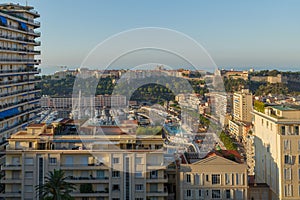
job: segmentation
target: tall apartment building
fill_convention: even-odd
[[[240,200],[247,199],[248,182],[247,177],[247,165],[242,162],[233,161],[218,154],[214,153],[203,159],[193,163],[189,164],[182,164],[180,167],[180,174],[179,172],[180,180],[180,199],[184,200],[205,199],[231,199]]]
[[[244,89],[240,92],[235,92],[233,96],[233,116],[234,120],[239,121],[248,122],[252,122],[252,114],[251,114],[253,102],[252,95],[249,91],[248,89]]]
[[[261,112],[255,110],[253,111],[254,119],[254,128],[255,160],[255,177],[257,183],[266,183],[269,185],[271,192],[271,198],[283,200],[288,199],[300,199],[300,154],[300,138],[299,134],[300,116],[300,110],[285,106],[268,106]]]
[[[47,172],[56,169],[62,169],[68,177],[67,181],[76,184],[76,189],[71,195],[77,200],[87,199],[92,200],[114,199],[125,200],[142,200],[155,199],[159,200],[166,199],[168,195],[168,191],[166,186],[168,178],[166,174],[167,163],[162,150],[163,140],[160,135],[138,135],[140,136],[122,134],[122,130],[116,126],[112,126],[102,127],[106,134],[94,135],[88,135],[88,131],[83,135],[74,134],[74,128],[79,124],[71,120],[60,120],[49,125],[43,124],[33,124],[28,126],[26,131],[20,131],[10,137],[6,153],[6,165],[1,169],[5,171],[5,177],[2,181],[5,185],[5,192],[0,194],[0,196],[8,200],[16,199],[31,200],[39,199],[34,186],[44,183]],[[83,186],[90,186],[93,188],[88,191],[82,189]],[[92,129],[95,127],[87,127]]]
[[[40,23],[34,20],[40,16],[31,6],[23,6],[16,4],[0,4],[0,141],[3,144],[8,137],[17,130],[22,129],[35,120],[36,114],[39,110],[39,99],[38,94],[40,90],[34,86],[39,80],[34,76],[40,72],[35,66],[40,64],[40,60],[35,59],[35,55],[40,55],[40,51],[34,49],[35,47],[40,46],[40,42],[36,41],[36,38],[40,37],[40,33],[35,31],[35,29],[40,27]]]

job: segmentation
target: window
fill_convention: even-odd
[[[142,184],[136,184],[135,186],[135,190],[138,191],[143,191],[144,189],[144,185]]]
[[[33,192],[33,186],[31,185],[25,185],[24,187],[24,191],[27,192]]]
[[[295,126],[294,129],[294,131],[295,135],[299,135],[299,126]]]
[[[226,190],[225,193],[226,200],[227,199],[231,199],[231,191],[230,190]]]
[[[120,188],[118,184],[114,184],[112,187],[112,189],[113,191],[118,190],[120,190]]]
[[[291,180],[291,176],[292,178],[291,173],[291,168],[284,168],[284,179],[287,180]]]
[[[236,185],[239,185],[239,174],[237,172],[236,177]]]
[[[97,170],[96,174],[97,178],[101,178],[100,179],[105,177],[105,171],[103,170]]]
[[[33,158],[25,158],[25,164],[28,165],[33,165]]]
[[[112,177],[115,178],[119,178],[120,176],[120,172],[118,171],[112,171]]]
[[[298,170],[298,180],[300,180],[300,167]],[[299,192],[300,192],[300,191],[299,190]]]
[[[142,198],[135,198],[135,200],[145,200]]]
[[[33,172],[31,171],[26,171],[25,174],[25,178],[33,178]]]
[[[194,179],[195,184],[194,182],[195,185],[199,185],[200,183],[200,178],[199,174],[195,174]]]
[[[220,184],[220,174],[212,174],[212,184]]]
[[[198,191],[198,196],[201,197],[203,196],[203,193],[201,189],[199,190]]]
[[[264,120],[262,118],[261,120],[261,125],[265,124],[264,123]]]
[[[292,160],[293,160],[291,155],[285,155],[284,158],[284,163],[287,164],[292,164]]]
[[[284,195],[287,197],[292,196],[292,185],[290,184],[288,184],[284,186]]]
[[[284,140],[284,150],[290,150],[291,148],[291,144],[290,140]]]
[[[226,173],[225,176],[225,184],[227,185],[231,185],[231,174]]]
[[[221,197],[221,191],[219,190],[212,190],[212,199],[220,199]]]
[[[136,171],[135,173],[135,177],[138,178],[143,177],[142,171]]]
[[[142,157],[136,157],[135,161],[137,165],[138,164],[142,164]]]
[[[206,175],[206,181],[209,182],[209,177],[210,176]]]
[[[150,173],[150,178],[153,179],[157,179],[158,177],[158,171],[156,170],[152,171]]]
[[[51,165],[55,165],[57,162],[57,158],[53,157],[51,157],[50,156],[49,161]]]
[[[300,140],[298,140],[298,151],[300,151]]]
[[[32,148],[32,142],[29,142],[29,148]]]
[[[271,122],[270,124],[270,128],[272,132],[273,127]]]
[[[114,164],[118,164],[119,162],[119,158],[113,158],[113,162]]]
[[[189,183],[191,182],[191,176],[192,175],[188,174],[186,176],[186,182]]]
[[[187,197],[191,197],[192,195],[191,194],[191,190],[186,190],[186,195]]]
[[[285,135],[285,126],[281,126],[281,134],[284,135]]]

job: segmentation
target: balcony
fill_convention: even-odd
[[[28,49],[13,48],[7,47],[1,47],[0,45],[0,52],[4,52],[19,53],[33,54],[37,54],[37,55],[41,54],[41,51],[39,51]]]
[[[1,170],[21,170],[21,164],[4,164],[6,165],[2,165]]]
[[[0,40],[9,41],[21,43],[32,44],[36,46],[40,46],[41,44],[41,42],[39,41],[32,40],[21,37],[16,37],[5,35],[0,35]]]
[[[29,69],[21,69],[5,70],[0,70],[0,76],[18,75],[20,75],[27,74],[25,75],[32,74],[36,74],[40,73],[40,71],[36,66],[35,68]]]
[[[12,81],[0,82],[0,87],[14,86],[18,85],[27,84],[32,84],[36,82],[40,82],[40,79],[30,79],[26,80],[20,80]]]
[[[8,192],[0,193],[0,197],[7,198],[18,198],[19,197],[20,199],[21,195],[21,191],[17,191],[19,192]]]
[[[38,60],[32,59],[19,59],[5,58],[1,58],[0,61],[3,64],[9,64],[13,63],[24,64],[32,64],[37,65],[41,63],[41,61],[39,58]]]
[[[41,88],[32,88],[34,89],[30,89],[18,91],[11,92],[2,94],[0,94],[0,98],[3,97],[7,97],[12,98],[10,97],[18,96],[26,94],[30,94],[41,91]]]
[[[166,169],[168,167],[166,166],[162,163],[161,165],[157,164],[158,165],[152,164],[147,164],[147,169],[152,170]]]
[[[107,191],[95,191],[91,193],[83,193],[75,192],[71,193],[71,196],[74,197],[109,197],[109,192]]]
[[[32,123],[34,119],[36,119],[36,117],[34,118],[30,118],[30,119],[22,121],[18,121],[20,122],[9,127],[2,128],[0,131],[3,135],[4,134],[8,131],[10,131],[14,129],[19,128],[24,125],[27,124]],[[23,111],[22,113],[16,114],[7,118],[6,119],[1,121],[2,123],[6,121],[10,120],[14,118],[22,116],[30,113],[37,112],[40,110],[41,106],[35,106],[37,107],[33,107]]]
[[[167,183],[168,181],[167,175],[162,176],[164,177],[152,176],[151,176],[146,179],[147,183]]]
[[[7,104],[0,105],[1,112],[0,113],[6,110],[10,110],[9,109],[25,105],[26,104],[38,101],[41,99],[38,97],[34,97],[36,98],[27,99],[23,99],[17,102],[5,103]],[[1,116],[0,118],[1,120]]]
[[[147,191],[147,196],[158,197],[167,197],[168,196],[168,192],[164,191],[149,191],[148,193]]]
[[[40,27],[40,22],[35,21],[32,19],[27,18],[22,16],[20,16],[16,14],[2,10],[1,12],[0,10],[0,13],[2,13],[10,16],[11,18],[11,16],[22,20],[26,22],[27,23],[28,23],[37,27]],[[37,11],[31,10],[33,11],[27,11],[30,13],[35,16],[39,17],[40,16]]]
[[[66,179],[68,182],[77,183],[109,183],[109,177],[91,177],[93,176],[89,177],[77,177],[71,176]]]
[[[103,169],[107,169],[108,171],[109,167],[103,164],[101,165],[91,164],[85,165],[87,164],[63,164],[62,166],[61,164],[61,169],[64,170],[85,170],[100,169],[98,170]]]
[[[27,34],[29,34],[33,35],[37,37],[40,37],[41,33],[40,32],[36,32],[33,30],[24,30],[17,26],[7,25],[1,25],[2,28],[6,28],[6,29],[19,32]]]
[[[18,178],[19,179],[13,178],[3,178],[2,180],[1,178],[1,183],[6,184],[21,184],[22,183],[22,179]]]

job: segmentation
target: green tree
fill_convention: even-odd
[[[59,170],[54,169],[54,171],[53,172],[49,172],[47,176],[45,178],[45,183],[40,185],[37,185],[36,188],[37,192],[42,200],[73,200],[73,198],[70,194],[75,188],[74,184],[66,182],[66,178],[64,173],[63,171],[59,169]]]

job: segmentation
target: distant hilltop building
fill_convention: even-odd
[[[287,77],[284,76],[280,74],[276,75],[278,76],[251,76],[250,80],[252,81],[261,82],[276,83],[287,83]]]
[[[40,64],[41,60],[35,58],[42,53],[34,48],[41,45],[40,41],[35,40],[42,35],[34,29],[40,28],[40,22],[36,21],[35,19],[41,16],[30,6],[22,6],[18,4],[0,4],[0,142],[2,146],[6,139],[13,133],[25,127],[29,124],[35,121],[40,108],[39,103],[40,99],[39,95],[40,89],[34,85],[41,80],[34,76],[41,71],[36,66]]]
[[[218,68],[217,72],[218,70],[217,74],[219,74],[223,77],[225,77],[229,79],[231,78],[234,79],[239,79],[248,80],[249,78],[249,72],[247,71],[238,71],[231,69],[233,70],[227,70],[223,69],[219,70]]]

